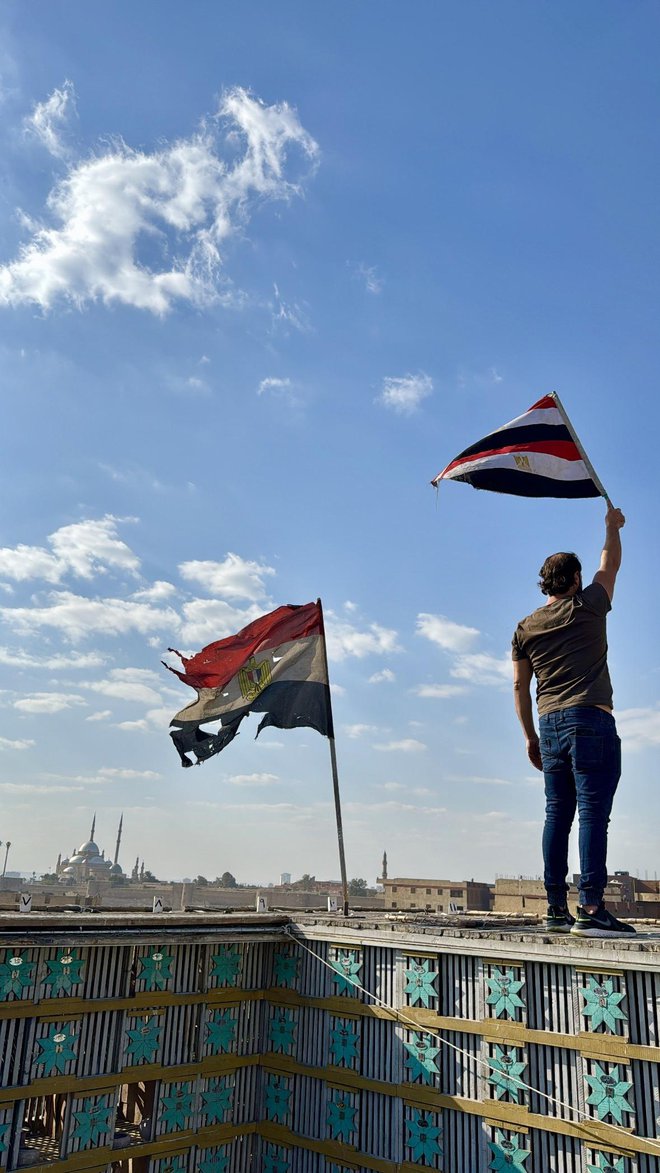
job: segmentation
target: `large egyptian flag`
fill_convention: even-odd
[[[283,729],[309,727],[329,737],[333,736],[330,695],[321,604],[317,602],[299,606],[283,606],[249,624],[237,634],[212,643],[189,659],[170,648],[182,660],[183,671],[163,665],[197,691],[197,700],[176,714],[171,723],[171,735],[184,767],[195,764],[186,754],[193,753],[199,763],[219,752],[235,737],[242,719],[253,711],[265,714],[258,727],[257,736],[264,727],[273,726]],[[216,733],[202,730],[201,725],[218,720],[222,723]]]
[[[603,487],[598,484],[557,397],[547,394],[526,412],[463,451],[430,482],[437,487],[441,480],[463,480],[477,489],[530,497],[582,498],[604,495]]]

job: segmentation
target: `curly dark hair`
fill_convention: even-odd
[[[581,573],[582,569],[581,563],[575,553],[560,552],[547,557],[539,572],[539,586],[543,594],[550,596],[565,594],[573,586],[575,573]]]

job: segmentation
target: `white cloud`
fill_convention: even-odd
[[[263,613],[264,605],[253,604],[247,608],[241,609],[221,600],[213,599],[195,599],[184,604],[182,609],[183,617],[181,624],[181,637],[190,648],[199,648],[207,644],[234,634]]]
[[[99,775],[104,778],[108,778],[152,780],[157,780],[162,776],[158,773],[150,770],[145,770],[141,771],[128,768],[115,768],[107,767],[99,769]]]
[[[21,751],[27,749],[32,748],[35,744],[34,740],[26,739],[11,740],[4,737],[0,737],[0,751],[11,750]]]
[[[382,389],[375,402],[393,410],[399,414],[411,415],[417,410],[424,399],[431,395],[433,388],[432,378],[421,371],[417,375],[408,374],[402,377],[386,377],[383,381]]]
[[[378,728],[379,727],[367,724],[356,723],[356,724],[343,725],[343,732],[351,739],[358,739],[366,735],[372,735],[378,732]]]
[[[37,138],[50,154],[59,159],[65,158],[69,151],[61,138],[61,132],[67,124],[71,112],[75,107],[75,91],[72,83],[66,80],[60,89],[54,89],[52,93],[44,102],[36,104],[31,115],[25,119],[24,126],[27,133]]]
[[[52,654],[41,657],[30,654],[22,650],[13,651],[5,647],[0,647],[0,663],[9,665],[14,668],[37,668],[51,670],[64,670],[87,669],[101,666],[106,661],[98,652]]]
[[[412,738],[395,740],[382,744],[375,744],[373,748],[380,751],[387,752],[395,752],[416,753],[424,751],[428,748],[424,743]]]
[[[176,587],[167,581],[157,580],[149,587],[133,593],[132,597],[137,600],[156,602],[163,601],[170,598],[176,594]]]
[[[301,189],[288,175],[294,152],[313,165],[318,156],[318,146],[303,128],[295,111],[285,103],[267,106],[238,87],[223,96],[216,118],[206,120],[198,133],[151,152],[135,150],[116,139],[70,167],[64,179],[49,194],[45,221],[37,226],[16,260],[0,268],[0,301],[7,305],[36,304],[46,311],[62,300],[81,308],[90,302],[120,303],[163,315],[179,300],[203,306],[219,300],[223,248],[229,237],[247,221],[252,205],[267,199],[287,200]],[[161,254],[150,268],[139,255],[138,246],[146,235]]]
[[[267,786],[279,782],[278,776],[270,773],[253,773],[251,774],[241,774],[230,776],[226,779],[228,783],[235,786]]]
[[[273,377],[262,378],[257,390],[257,395],[261,396],[268,393],[275,397],[287,400],[292,403],[296,401],[293,384],[290,378]]]
[[[67,573],[89,580],[96,574],[102,574],[112,569],[136,574],[139,568],[139,559],[117,535],[117,518],[110,514],[101,519],[88,520],[61,527],[47,538],[53,552],[44,548],[20,544],[12,548],[0,548],[0,575],[19,581],[41,578],[53,584],[58,584]]]
[[[66,591],[50,593],[50,605],[32,607],[0,608],[0,618],[12,626],[13,630],[22,633],[29,633],[46,626],[58,631],[72,643],[93,635],[115,636],[134,631],[144,635],[154,631],[178,632],[180,623],[178,615],[170,608],[160,609],[149,604],[112,598],[90,599]]]
[[[447,684],[430,684],[418,686],[414,691],[421,698],[425,698],[446,699],[465,694],[468,690],[463,686]]]
[[[452,652],[465,652],[471,647],[480,634],[478,629],[458,624],[441,615],[437,615],[426,613],[420,613],[417,618],[417,633],[423,636],[443,649]]]
[[[368,679],[368,684],[389,683],[394,682],[396,678],[394,673],[390,668],[386,668],[374,673]]]
[[[511,780],[497,777],[492,777],[477,775],[447,775],[445,780],[450,783],[503,786],[508,787],[512,785]]]
[[[512,680],[512,665],[510,653],[505,653],[501,658],[488,653],[470,653],[457,656],[454,666],[449,670],[452,677],[484,685],[503,684]]]
[[[52,714],[78,706],[84,706],[88,702],[82,697],[75,694],[37,692],[30,696],[24,697],[14,702],[14,707],[22,712],[37,714]]]
[[[326,632],[329,657],[336,661],[341,661],[348,657],[362,658],[371,654],[386,654],[401,651],[397,640],[397,632],[391,629],[387,629],[376,623],[369,624],[366,630],[361,631],[349,623],[339,620],[333,612],[326,612]]]
[[[616,722],[619,735],[625,743],[627,750],[637,751],[647,747],[660,745],[660,707],[636,708],[616,712]]]
[[[377,295],[381,293],[384,285],[384,279],[379,275],[375,266],[370,266],[362,262],[353,266],[354,273],[357,278],[363,281],[366,291],[373,295]]]
[[[47,795],[69,793],[82,791],[85,787],[81,785],[47,785],[24,783],[0,782],[0,791],[20,797],[22,795],[42,794]]]
[[[101,721],[109,719],[112,715],[112,711],[108,709],[100,711],[97,711],[85,717],[85,721],[92,722]]]
[[[222,562],[206,561],[188,561],[179,565],[179,571],[185,580],[197,583],[211,594],[227,599],[243,599],[254,601],[266,599],[265,576],[273,576],[277,573],[272,567],[244,559],[230,551]]]
[[[110,673],[111,679],[100,681],[83,683],[82,686],[101,695],[140,705],[151,706],[160,704],[161,700],[160,693],[139,680],[132,679],[125,677],[117,676],[117,671]]]

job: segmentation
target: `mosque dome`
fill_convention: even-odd
[[[96,871],[107,870],[107,861],[104,860],[98,855],[90,857],[85,861],[88,867]]]
[[[109,875],[123,875],[123,872],[120,863],[116,863],[111,865]]]
[[[98,846],[91,839],[79,847],[76,854],[77,856],[92,857],[98,857],[100,854]]]

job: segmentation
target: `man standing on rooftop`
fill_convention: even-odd
[[[620,531],[626,521],[621,511],[608,504],[605,522],[606,536],[599,567],[591,584],[583,588],[580,562],[574,553],[556,553],[547,558],[540,571],[540,587],[548,602],[519,623],[512,639],[515,708],[525,735],[529,761],[545,775],[546,815],[543,836],[544,880],[548,898],[547,930],[596,937],[626,936],[635,932],[632,926],[617,920],[602,904],[607,878],[607,827],[621,771],[621,748],[612,711],[613,697],[607,662],[606,616],[610,609],[622,555]],[[567,909],[568,842],[577,808],[579,820],[580,885],[577,921]],[[535,676],[540,735],[535,729],[530,687]]]

